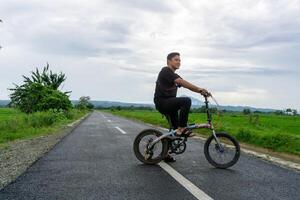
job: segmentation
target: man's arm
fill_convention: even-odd
[[[179,84],[184,87],[194,92],[201,93],[202,95],[206,93],[209,93],[206,89],[198,87],[195,85],[194,85],[191,83],[181,78],[178,78],[173,81],[178,84]]]

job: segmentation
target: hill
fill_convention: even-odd
[[[99,107],[105,108],[121,106],[122,107],[146,107],[155,108],[154,104],[136,103],[125,102],[113,101],[104,101],[92,100],[90,101],[96,108]],[[220,109],[222,110],[240,112],[244,110],[246,108],[250,109],[253,113],[253,111],[268,112],[272,112],[276,111],[276,109],[266,108],[259,108],[248,106],[238,106],[224,105],[220,105]],[[204,105],[204,102],[196,98],[192,97],[190,97],[192,101],[192,108],[198,108]],[[0,107],[5,107],[11,101],[7,100],[0,100]],[[213,103],[215,102],[210,101],[211,105],[211,108],[217,106]],[[72,100],[73,105],[74,104],[78,104],[78,100]]]

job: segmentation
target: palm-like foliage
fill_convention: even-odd
[[[37,67],[36,70],[31,72],[31,76],[22,76],[24,79],[24,83],[21,85],[14,84],[15,88],[8,89],[13,92],[10,95],[11,100],[11,104],[18,107],[22,110],[26,112],[31,112],[37,110],[37,104],[46,96],[50,94],[60,95],[59,93],[62,93],[61,98],[64,98],[64,95],[67,96],[66,94],[70,93],[72,91],[64,92],[63,93],[58,90],[62,83],[66,80],[66,76],[62,72],[58,73],[53,73],[51,69],[50,71],[48,62],[41,72]],[[56,90],[58,93],[55,93]],[[52,102],[47,102],[50,103]]]
[[[44,67],[42,72],[40,73],[39,69],[37,68],[36,67],[36,71],[32,71],[31,77],[29,77],[23,76],[25,84],[35,83],[39,83],[45,86],[49,86],[51,88],[55,90],[57,90],[60,86],[66,79],[66,75],[61,72],[59,74],[51,72],[53,71],[51,70],[49,70],[49,64],[47,63],[46,67]]]

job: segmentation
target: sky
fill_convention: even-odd
[[[157,76],[161,68],[166,66],[166,54],[175,51],[181,54],[181,67],[176,72],[184,79],[211,92],[221,105],[237,105],[279,109],[292,108],[300,110],[300,66],[300,0],[205,0],[166,1],[160,0],[103,0],[76,1],[0,0],[0,17],[3,21],[0,25],[0,89],[0,99],[9,99],[9,88],[13,87],[13,83],[22,84],[22,75],[27,75],[37,67],[42,68],[48,62],[53,71],[66,73],[67,79],[61,89],[65,91],[72,90],[70,99],[77,99],[81,96],[89,96],[94,100],[105,100],[131,102],[152,103]],[[202,100],[201,96],[184,88],[179,88],[177,96],[188,95]]]

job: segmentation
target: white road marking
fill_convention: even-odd
[[[164,170],[171,176],[179,183],[185,188],[195,197],[200,200],[211,200],[213,199],[204,192],[187,179],[166,163],[162,161],[158,165]]]
[[[117,126],[115,128],[121,132],[122,134],[126,134],[126,132]]]

